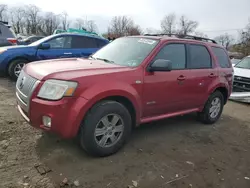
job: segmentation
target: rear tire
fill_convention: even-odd
[[[17,60],[13,60],[10,64],[8,68],[8,73],[11,79],[11,80],[16,81],[22,69],[24,65],[28,63],[28,61],[24,59],[15,59]],[[19,71],[19,74],[18,73]]]
[[[132,121],[131,116],[129,112],[125,106],[120,103],[113,101],[103,101],[93,106],[86,116],[81,127],[79,135],[80,143],[81,147],[89,154],[93,156],[97,156],[102,157],[111,155],[115,153],[122,148],[128,139],[130,135],[132,127]]]
[[[206,124],[212,124],[216,122],[217,122],[221,115],[223,110],[224,104],[224,99],[223,94],[219,91],[215,91],[215,92],[211,94],[206,103],[202,112],[198,113],[198,119],[202,122]]]

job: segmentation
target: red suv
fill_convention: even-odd
[[[32,126],[59,134],[62,138],[72,138],[77,136],[82,147],[91,155],[102,156],[110,155],[118,151],[128,139],[132,129],[140,124],[174,116],[197,112],[199,119],[206,124],[212,124],[220,118],[223,108],[231,93],[232,85],[233,69],[226,51],[213,40],[190,36],[148,36],[125,37],[117,39],[101,49],[87,59],[77,58],[42,61],[28,64],[24,67],[17,81],[16,88],[17,106],[21,114]]]

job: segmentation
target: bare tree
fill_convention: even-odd
[[[176,15],[173,13],[170,14],[165,16],[161,22],[161,26],[162,30],[164,33],[168,33],[171,34],[176,32]]]
[[[202,32],[196,31],[194,34],[194,35],[199,37],[208,38],[208,36]]]
[[[62,28],[63,30],[67,30],[69,27],[70,23],[68,19],[68,15],[67,12],[64,11],[61,15]]]
[[[39,29],[38,28],[40,27],[41,21],[42,20],[40,16],[39,17],[40,9],[40,8],[34,5],[29,5],[28,6],[27,5],[25,10],[26,20],[26,28],[25,28],[27,33],[30,34],[37,34]]]
[[[111,21],[109,28],[108,26],[108,31],[109,35],[112,35],[118,37],[129,35],[136,35],[141,33],[142,32],[139,26],[134,24],[133,20],[130,18],[126,16],[115,16]]]
[[[130,27],[130,29],[129,27],[127,31],[128,35],[132,36],[135,35],[141,35],[143,33],[142,30],[139,25],[134,25]]]
[[[234,40],[234,38],[230,35],[226,33],[225,34],[215,37],[215,39],[216,41],[227,49],[228,49],[230,45],[231,45]]]
[[[245,28],[245,29],[240,31],[239,36],[240,34],[240,44],[238,48],[239,48],[239,52],[243,53],[245,55],[250,55],[250,19],[249,17],[249,22]]]
[[[85,20],[81,18],[77,18],[75,24],[74,24],[77,29],[80,29],[85,28]]]
[[[84,27],[88,30],[87,31],[93,32],[97,32],[98,29],[97,26],[93,20],[90,20],[86,22],[86,26]]]
[[[60,24],[60,16],[58,15],[53,14],[55,13],[49,12],[47,13],[46,13],[44,17],[42,19],[40,26],[40,32],[42,32],[44,36],[45,35],[49,35],[53,34],[54,30],[57,29]]]
[[[178,33],[181,34],[186,35],[194,32],[198,26],[198,22],[197,21],[189,20],[186,16],[182,15],[180,18],[179,22],[179,26]]]
[[[13,28],[15,33],[19,34],[20,33],[24,33],[25,21],[25,12],[24,7],[14,7],[10,9],[10,20],[12,27]]]
[[[0,4],[0,21],[8,21],[6,17],[6,13],[8,8],[6,4]]]

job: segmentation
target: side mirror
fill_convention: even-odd
[[[158,59],[155,61],[154,61],[152,65],[148,67],[148,71],[150,72],[159,71],[171,71],[172,69],[172,64],[170,60]]]
[[[40,43],[39,49],[49,49],[50,48],[50,44],[48,43],[42,43],[41,45]]]

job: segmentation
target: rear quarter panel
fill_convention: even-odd
[[[216,89],[222,87],[222,88],[226,88],[228,92],[228,99],[231,94],[232,90],[233,80],[233,68],[229,57],[227,51],[222,47],[217,45],[213,45],[213,44],[208,46],[210,52],[213,58],[214,67],[216,70],[217,74],[217,78],[218,79],[214,80],[213,84],[210,85],[209,90],[209,94],[213,93]],[[212,47],[222,48],[226,53],[228,57],[228,61],[229,67],[227,68],[221,68],[219,64],[218,59],[215,55],[212,50]]]

